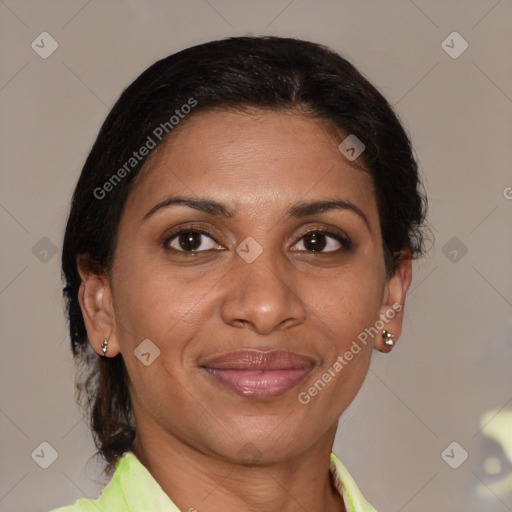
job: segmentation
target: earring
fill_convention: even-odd
[[[102,357],[106,357],[106,356],[108,341],[107,339],[104,339],[101,346],[103,353]]]
[[[385,345],[390,348],[394,347],[395,343],[396,342],[392,339],[393,337],[393,335],[386,330],[383,330],[381,334]]]

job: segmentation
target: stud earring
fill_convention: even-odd
[[[393,337],[393,335],[386,330],[383,330],[381,334],[385,345],[390,348],[394,347],[395,343],[396,342],[392,339]]]
[[[104,339],[103,344],[102,342],[101,348],[103,352],[103,353],[102,357],[106,357],[106,356],[108,341],[107,339]]]

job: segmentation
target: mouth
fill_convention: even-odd
[[[313,358],[296,353],[284,350],[263,351],[257,350],[240,350],[219,355],[209,359],[201,365],[201,369],[218,382],[238,395],[249,398],[265,399],[282,395],[296,386],[314,369],[316,363]]]

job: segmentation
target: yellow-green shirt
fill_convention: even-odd
[[[56,509],[50,512],[181,512],[133,452],[127,451],[116,463],[116,468],[111,480],[96,500],[81,498],[73,505]],[[332,451],[330,461],[330,469],[334,477],[335,484],[344,501],[347,512],[377,512],[374,508],[365,500],[348,471]]]

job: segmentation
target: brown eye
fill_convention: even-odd
[[[316,233],[311,233],[303,238],[303,243],[306,250],[311,251],[322,251],[328,244],[326,240],[326,236],[322,234]]]
[[[299,251],[323,253],[337,252],[341,249],[351,249],[351,242],[338,234],[322,230],[316,230],[305,234],[300,239],[296,245],[299,245]]]
[[[202,242],[200,238],[204,235],[194,232],[187,233],[182,233],[177,237],[177,241],[180,248],[184,250],[196,250],[200,247]]]
[[[182,229],[173,234],[165,240],[164,245],[167,249],[179,252],[201,252],[214,249],[221,247],[211,236],[210,234],[205,231],[197,229],[198,228],[192,229]]]

